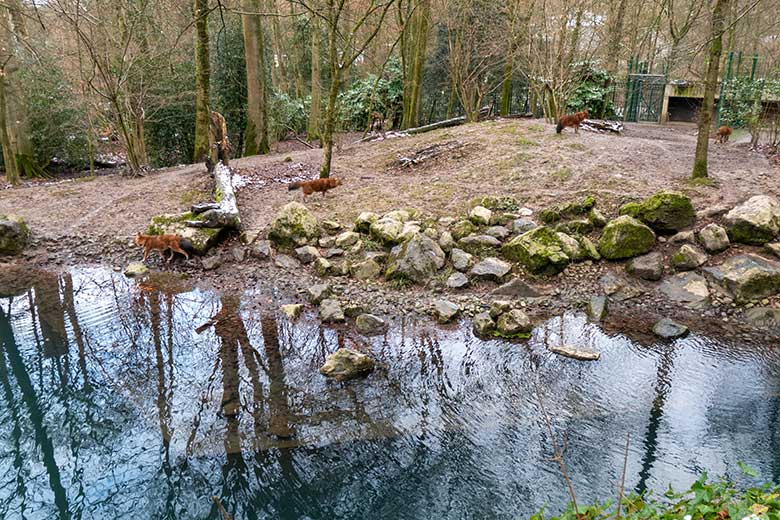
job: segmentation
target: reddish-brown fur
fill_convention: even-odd
[[[144,254],[143,261],[146,261],[151,250],[159,250],[162,257],[165,258],[164,251],[170,248],[171,252],[170,258],[166,258],[166,262],[170,262],[176,252],[182,254],[189,260],[189,255],[181,246],[182,238],[175,234],[161,235],[145,235],[138,233],[135,239],[135,243],[140,246],[144,247]]]
[[[303,192],[305,202],[306,196],[313,194],[315,192],[321,192],[324,197],[327,190],[333,189],[342,184],[341,179],[333,178],[324,178],[308,181],[303,181],[291,183],[287,189],[291,191],[300,188]]]
[[[585,111],[578,112],[572,115],[565,115],[559,118],[558,123],[556,129],[556,133],[561,133],[564,128],[569,127],[574,127],[576,133],[578,133],[578,129],[580,124],[583,120],[587,119],[589,114],[588,109],[583,110]]]
[[[724,125],[719,128],[717,132],[716,137],[717,142],[722,144],[728,142],[729,138],[732,133],[732,129],[729,125]]]

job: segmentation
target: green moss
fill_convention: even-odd
[[[556,274],[564,269],[571,259],[564,253],[564,245],[555,231],[545,226],[541,226],[519,236],[506,243],[502,248],[502,253],[507,259],[521,263],[531,272],[537,274]]]
[[[559,221],[563,218],[559,210],[555,208],[545,208],[539,212],[538,216],[541,221],[547,224],[550,224]]]
[[[692,225],[695,219],[695,211],[692,205],[690,198],[679,192],[660,192],[646,199],[640,203],[628,203],[620,208],[620,215],[629,215],[641,221],[657,231],[662,232],[674,232]]]
[[[627,215],[632,217],[637,218],[641,210],[641,205],[636,202],[629,202],[620,207],[618,214],[621,215]]]
[[[478,206],[482,206],[493,211],[515,211],[520,208],[520,204],[514,197],[508,196],[501,197],[493,196],[483,196],[472,199],[468,205],[471,208]]]
[[[498,330],[494,330],[490,335],[491,336],[504,339],[515,340],[521,339],[525,340],[526,339],[530,339],[532,334],[529,332],[521,332],[513,334],[507,334],[499,332]]]
[[[585,235],[593,231],[594,227],[591,221],[586,219],[580,219],[559,223],[555,228],[556,231],[572,235]]]
[[[611,260],[629,258],[641,255],[651,250],[655,242],[655,235],[651,229],[631,216],[623,215],[607,224],[600,239],[598,248],[601,255],[605,258]]]
[[[471,221],[467,220],[460,220],[452,225],[450,228],[450,232],[455,240],[459,240],[464,237],[473,233],[477,230],[477,226],[474,225]]]
[[[283,207],[272,222],[271,227],[268,233],[268,238],[281,248],[291,248],[314,242],[319,238],[320,232],[319,226],[316,219],[307,207],[297,202],[291,202]]]

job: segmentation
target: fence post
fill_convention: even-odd
[[[758,59],[759,58],[757,52],[752,58],[752,63],[750,79],[752,83],[753,80],[754,82]]]

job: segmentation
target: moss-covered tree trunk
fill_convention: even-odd
[[[194,0],[194,10],[196,33],[195,50],[196,72],[196,104],[195,108],[196,114],[194,145],[194,162],[200,162],[205,160],[209,152],[208,132],[209,128],[209,80],[210,76],[209,59],[208,8],[208,0]]]
[[[321,118],[321,34],[319,28],[319,21],[317,16],[312,16],[310,36],[311,38],[311,103],[310,112],[307,129],[308,138],[311,140],[320,138]]]
[[[420,0],[409,17],[402,34],[402,41],[403,89],[403,106],[401,128],[409,128],[419,126],[419,120],[422,92],[422,79],[427,47],[429,22],[431,9],[430,0]]]
[[[6,94],[5,82],[6,76],[5,69],[0,67],[0,142],[2,149],[7,182],[16,186],[19,182],[19,175],[15,158],[15,154],[11,143],[8,130]]]
[[[245,155],[265,154],[270,151],[267,118],[267,94],[264,34],[261,17],[257,14],[242,14],[242,20],[247,82],[247,126],[245,140]],[[244,0],[244,10],[248,13],[256,13],[260,11],[260,4],[258,0]]]
[[[273,80],[274,87],[278,92],[288,93],[289,89],[287,74],[287,66],[284,59],[285,49],[282,39],[282,33],[280,21],[276,0],[269,0],[268,5],[271,14],[270,18],[272,35],[272,47],[275,58],[271,60],[272,71],[274,71]]]
[[[322,139],[324,150],[323,160],[320,171],[320,178],[329,178],[331,169],[334,136],[337,111],[338,95],[340,84],[341,69],[336,65],[334,60],[331,66],[331,82],[326,110],[324,128]]]
[[[692,173],[692,179],[708,177],[708,151],[710,132],[714,107],[714,99],[717,88],[725,20],[725,13],[729,7],[729,0],[716,0],[712,15],[710,38],[710,47],[705,82],[705,87],[701,109],[699,113],[697,145]]]
[[[6,72],[5,83],[7,130],[16,162],[19,175],[37,176],[44,173],[35,160],[35,154],[31,139],[31,134],[25,92],[19,81],[11,71],[22,66],[20,55],[24,51],[22,47],[28,36],[23,8],[20,0],[9,0],[7,4],[7,23],[10,29],[6,31],[1,43],[11,58],[5,68]]]

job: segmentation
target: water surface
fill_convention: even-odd
[[[211,497],[216,495],[235,519],[525,518],[543,506],[558,512],[568,499],[563,479],[554,462],[542,402],[558,441],[566,445],[565,461],[580,502],[614,496],[623,463],[626,435],[631,434],[626,487],[638,490],[688,486],[702,471],[739,477],[738,460],[756,468],[763,480],[780,478],[780,450],[777,428],[780,417],[780,357],[774,347],[747,347],[694,334],[673,343],[641,345],[622,335],[610,335],[573,313],[538,326],[528,342],[480,341],[466,326],[443,329],[426,322],[399,320],[387,335],[366,339],[344,327],[324,328],[307,316],[293,324],[277,314],[278,302],[264,302],[251,294],[223,295],[180,287],[139,284],[103,269],[78,269],[64,274],[28,273],[0,277],[0,518],[96,518],[222,518]],[[328,382],[317,372],[327,355],[342,345],[369,351],[381,364],[366,380],[342,384]],[[587,364],[549,354],[545,344],[570,343],[602,351],[601,360]]]

